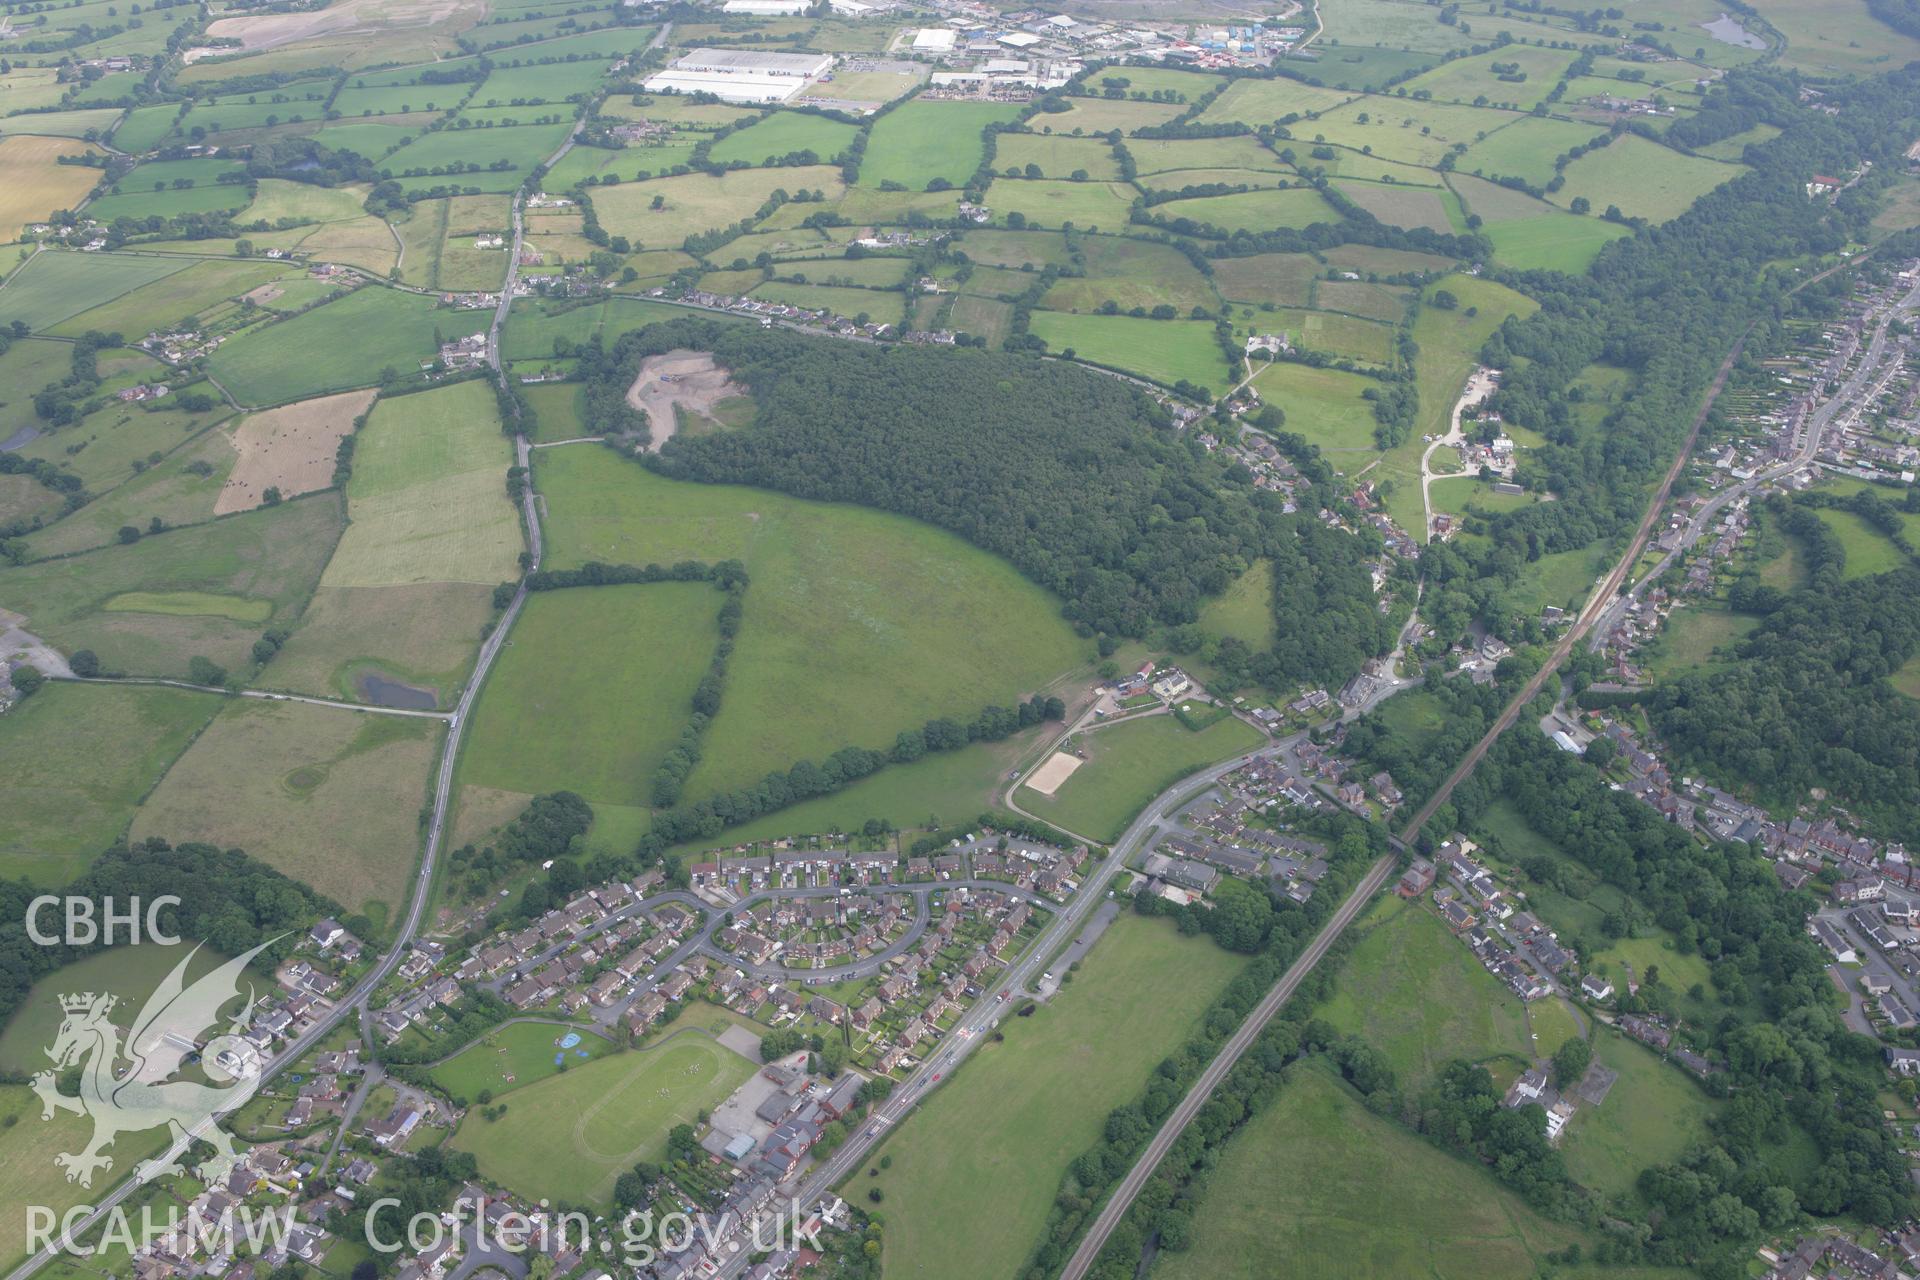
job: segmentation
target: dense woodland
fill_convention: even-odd
[[[337,905],[239,850],[223,850],[193,842],[174,847],[161,840],[148,840],[135,847],[110,849],[61,892],[68,897],[93,899],[98,919],[103,919],[107,898],[123,913],[129,901],[151,902],[169,894],[182,900],[161,910],[158,917],[165,932],[203,943],[226,955],[237,955],[269,939],[287,934],[263,953],[263,962],[289,952],[302,929]],[[41,946],[26,934],[27,905],[45,890],[21,879],[0,882],[0,1021],[11,1015],[36,980],[75,960],[105,948],[101,943],[85,946]],[[39,923],[43,934],[62,931],[58,909],[47,909]]]

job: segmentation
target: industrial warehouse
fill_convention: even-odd
[[[708,93],[730,102],[775,103],[788,101],[833,67],[833,57],[825,54],[798,54],[703,48],[691,50],[667,68],[644,81],[647,92]]]

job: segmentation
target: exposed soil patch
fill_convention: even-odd
[[[677,407],[704,417],[711,417],[715,406],[722,400],[746,395],[745,389],[732,382],[710,353],[678,349],[644,359],[626,398],[629,405],[647,414],[651,435],[649,450],[655,452],[678,431]]]
[[[270,282],[259,286],[245,294],[244,297],[257,305],[263,305],[281,296],[285,291],[279,284]]]
[[[261,504],[267,488],[277,488],[286,499],[327,487],[332,481],[339,441],[352,430],[353,420],[369,407],[377,392],[368,389],[305,400],[247,416],[231,434],[237,459],[214,506],[217,514],[251,509]]]

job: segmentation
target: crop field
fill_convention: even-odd
[[[1425,228],[1444,234],[1455,230],[1456,213],[1448,207],[1456,203],[1446,191],[1435,188],[1341,180],[1333,185],[1351,201],[1386,224],[1406,229]]]
[[[186,260],[102,253],[88,254],[66,251],[42,251],[8,277],[0,291],[0,323],[19,321],[38,331],[189,266]]]
[[[0,137],[0,164],[9,179],[0,190],[0,239],[10,241],[18,237],[26,224],[44,219],[55,211],[74,207],[94,186],[98,171],[87,167],[59,164],[56,157],[98,153],[97,149],[87,144],[57,137],[13,136]]]
[[[690,236],[730,225],[754,214],[775,190],[822,190],[830,200],[844,192],[838,167],[809,166],[792,168],[734,170],[717,177],[700,172],[597,189],[594,208],[609,234],[625,235],[640,248],[677,248]],[[662,200],[661,208],[651,207],[656,196]]]
[[[737,160],[757,165],[770,158],[780,158],[795,152],[810,151],[822,162],[830,161],[845,149],[857,131],[854,126],[807,113],[787,111],[774,113],[765,119],[736,131],[713,146],[710,158],[717,163],[730,163]]]
[[[498,1097],[560,1073],[556,1058],[563,1058],[572,1069],[591,1059],[612,1053],[613,1046],[599,1034],[542,1023],[503,1026],[430,1072],[434,1083],[453,1097],[474,1100],[484,1090]],[[578,1042],[562,1051],[557,1042],[572,1034]]]
[[[215,696],[165,688],[96,686],[60,683],[47,686],[0,719],[0,766],[8,779],[8,803],[0,814],[0,875],[26,878],[37,886],[56,886],[68,881],[124,833],[139,803],[221,705]]]
[[[1525,1280],[1537,1274],[1539,1255],[1581,1239],[1573,1229],[1542,1217],[1475,1164],[1453,1158],[1389,1120],[1373,1114],[1333,1073],[1318,1066],[1292,1072],[1279,1094],[1229,1144],[1194,1214],[1193,1248],[1163,1255],[1156,1273],[1167,1280],[1233,1280],[1278,1274],[1340,1277],[1429,1275],[1487,1280]]]
[[[431,720],[373,715],[300,703],[238,700],[229,703],[173,766],[141,807],[131,833],[136,840],[158,835],[175,843],[197,839],[224,848],[237,847],[341,903],[349,911],[364,911],[376,918],[403,903],[419,850],[419,812],[428,802],[428,778],[443,727]]]
[[[1335,311],[1398,326],[1405,318],[1413,295],[1411,288],[1375,284],[1361,281],[1331,280],[1317,283],[1314,294],[1314,304],[1317,309]]]
[[[1014,104],[929,101],[918,99],[904,104],[878,119],[873,125],[860,170],[860,184],[875,187],[886,181],[901,183],[913,191],[924,190],[929,182],[939,178],[957,186],[972,176],[984,153],[982,131],[988,123],[1010,123],[1019,112]]]
[[[1063,279],[1044,295],[1040,306],[1053,310],[1092,311],[1109,300],[1124,311],[1170,303],[1184,315],[1197,305],[1215,311],[1220,304],[1212,281],[1200,273],[1186,256],[1172,246],[1114,236],[1096,236],[1081,240],[1085,275]],[[998,290],[1004,296],[1016,296],[1024,290],[1029,279],[1023,272],[1012,275],[1013,288]],[[985,270],[976,268],[976,279]]]
[[[1267,230],[1280,227],[1302,228],[1315,223],[1339,221],[1338,215],[1317,192],[1307,186],[1171,201],[1154,207],[1152,211],[1159,218],[1170,219],[1186,218],[1218,228],[1225,232]]]
[[[433,328],[437,300],[370,285],[314,310],[247,333],[221,346],[209,359],[208,369],[243,405],[267,406],[373,384],[387,366],[406,373],[434,356]]]
[[[130,340],[171,327],[184,318],[198,314],[284,274],[287,269],[283,264],[258,260],[210,260],[191,263],[161,279],[138,287],[112,300],[50,326],[48,331],[56,335],[76,337],[90,330],[121,333]]]
[[[1232,378],[1210,322],[1181,320],[1161,321],[1124,316],[1072,315],[1054,312],[1034,312],[1031,318],[1031,332],[1047,341],[1056,353],[1072,348],[1078,358],[1140,376],[1169,386],[1183,379],[1224,391]]]
[[[1172,716],[1164,713],[1079,734],[1076,740],[1087,761],[1050,797],[1023,786],[1016,797],[1023,808],[1070,832],[1104,842],[1117,838],[1139,810],[1158,794],[1189,774],[1259,745],[1261,734],[1236,718],[1223,719],[1198,732],[1188,729]]]
[[[1111,147],[1103,140],[1054,135],[1007,133],[998,136],[994,163],[998,172],[1023,171],[1030,165],[1037,166],[1042,177],[1053,179],[1071,179],[1077,172],[1084,175],[1083,180],[1108,181],[1120,178],[1119,167]]]
[[[232,670],[246,667],[250,647],[265,626],[291,626],[311,591],[342,527],[342,504],[333,495],[320,495],[79,555],[0,571],[0,596],[8,608],[28,616],[27,628],[66,652],[88,647],[97,653],[104,668],[132,674],[185,677],[190,657],[201,654]],[[239,623],[211,614],[184,615],[107,609],[108,603],[129,592],[195,592],[271,602],[272,609],[265,623]]]
[[[849,1197],[866,1185],[882,1190],[887,1210],[884,1261],[889,1271],[931,1280],[1018,1275],[1071,1160],[1097,1143],[1108,1111],[1139,1096],[1154,1065],[1178,1047],[1202,1012],[1240,970],[1244,960],[1200,938],[1182,938],[1169,922],[1123,913],[1094,946],[1067,987],[1030,1017],[1004,1020],[1004,1040],[985,1045],[898,1130],[881,1150],[892,1166],[841,1188]],[[964,1251],[952,1245],[976,1221],[993,1221],[997,1229],[971,1235]]]
[[[1687,1150],[1709,1140],[1707,1121],[1717,1107],[1680,1067],[1662,1061],[1648,1049],[1611,1030],[1599,1030],[1594,1047],[1594,1059],[1620,1073],[1601,1106],[1581,1106],[1560,1143],[1571,1176],[1605,1196],[1632,1195],[1641,1169],[1676,1160]]]
[[[591,1061],[510,1095],[502,1118],[490,1122],[476,1111],[469,1114],[451,1140],[454,1148],[473,1152],[484,1175],[530,1197],[546,1197],[607,1208],[616,1178],[639,1161],[659,1161],[665,1152],[668,1131],[677,1123],[692,1123],[753,1075],[757,1066],[697,1030],[676,1025],[672,1035],[648,1047]]]
[[[754,489],[667,481],[601,448],[575,446],[536,454],[536,478],[547,509],[547,565],[561,569],[594,559],[618,564],[740,558],[752,574],[721,710],[709,730],[702,762],[690,780],[688,798],[743,784],[847,745],[887,747],[897,732],[940,714],[970,718],[986,703],[1010,704],[1085,661],[1086,649],[1059,615],[1058,603],[1004,562],[928,525],[870,509],[813,503]]]
[[[1320,1015],[1344,1032],[1358,1035],[1386,1054],[1401,1087],[1415,1093],[1429,1085],[1443,1064],[1458,1057],[1491,1067],[1498,1057],[1519,1068],[1558,1044],[1531,1045],[1524,1005],[1495,979],[1428,908],[1383,900],[1384,906],[1362,920],[1367,929],[1336,979],[1335,989]]]
[[[716,617],[725,595],[704,582],[563,589],[534,595],[515,626],[512,644],[489,676],[462,759],[462,784],[532,794],[567,789],[596,802],[646,806],[651,777],[688,723],[694,689],[705,675],[719,638]],[[636,654],[645,654],[645,679],[608,679],[609,673],[629,671]]]
[[[1258,373],[1253,384],[1265,403],[1279,406],[1287,415],[1286,430],[1296,432],[1325,450],[1374,452],[1376,421],[1370,403],[1361,398],[1362,392],[1378,384],[1373,379],[1329,368],[1322,369],[1291,362],[1274,362]],[[1331,459],[1336,467],[1352,470],[1342,459]]]
[[[351,433],[355,419],[370,407],[375,393],[365,390],[301,401],[244,417],[230,431],[231,451],[237,456],[215,507],[220,514],[258,506],[270,487],[288,498],[332,485],[340,439]]]
[[[1565,169],[1566,184],[1554,199],[1563,206],[1578,196],[1586,196],[1596,211],[1615,204],[1627,215],[1661,223],[1679,215],[1701,196],[1747,171],[1744,167],[1684,155],[1635,135],[1622,135],[1610,145],[1584,155]]]
[[[27,538],[33,558],[71,553],[105,546],[117,540],[119,529],[129,526],[145,527],[157,516],[170,528],[200,523],[213,518],[225,478],[235,462],[235,452],[224,430],[205,431],[155,466]]]

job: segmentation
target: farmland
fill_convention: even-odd
[[[722,704],[687,790],[690,797],[738,785],[848,745],[885,746],[897,732],[937,715],[972,716],[982,704],[1024,697],[1085,659],[1054,602],[1004,562],[924,524],[869,509],[812,503],[751,489],[667,481],[592,445],[546,450],[537,456],[536,480],[547,506],[547,564],[560,569],[596,559],[617,564],[741,558],[752,576]]]
[[[1239,970],[1242,961],[1205,940],[1180,937],[1170,923],[1126,915],[1111,925],[1064,991],[1029,1018],[1006,1020],[1005,1039],[986,1046],[881,1149],[892,1163],[876,1178],[859,1181],[882,1189],[889,1212],[884,1255],[888,1268],[932,1280],[1018,1273],[1069,1161],[1095,1143],[1108,1110],[1138,1096],[1154,1064],[1180,1044],[1198,1015]],[[1002,1226],[978,1237],[964,1254],[950,1247],[957,1231],[983,1213]]]
[[[434,355],[432,314],[437,300],[368,285],[338,300],[280,322],[251,330],[219,348],[209,361],[209,372],[245,405],[262,407],[377,383],[386,368],[410,372]]]
[[[37,885],[56,886],[67,880],[123,834],[141,800],[220,706],[214,696],[159,688],[115,688],[63,685],[47,689],[0,719],[0,765],[8,778],[9,803],[0,815],[0,874],[25,877]]]
[[[1125,316],[1072,315],[1055,312],[1035,312],[1030,330],[1057,351],[1072,350],[1078,358],[1169,385],[1184,380],[1224,391],[1231,376],[1210,324],[1194,321],[1158,321]]]
[[[878,186],[884,182],[895,182],[915,191],[924,190],[928,183],[939,179],[956,186],[971,176],[983,156],[982,130],[990,123],[1009,123],[1017,112],[1015,107],[999,104],[950,103],[914,100],[886,114],[873,127],[859,175],[863,185]]]
[[[427,797],[427,779],[442,730],[434,721],[370,715],[297,703],[245,700],[229,704],[183,754],[140,808],[131,832],[136,840],[155,835],[173,842],[202,841],[223,848],[238,847],[353,910],[381,919],[402,904],[419,849],[418,814]]]
[[[60,138],[36,136],[0,136],[0,167],[9,179],[0,190],[0,236],[9,241],[18,237],[25,224],[40,220],[56,210],[72,208],[94,187],[94,169],[57,163],[57,157],[98,153],[96,149],[82,143]]]
[[[190,265],[185,261],[152,257],[48,251],[37,254],[30,263],[8,277],[0,293],[0,322],[20,322],[41,331],[70,317],[109,301],[141,285],[172,274]]]

